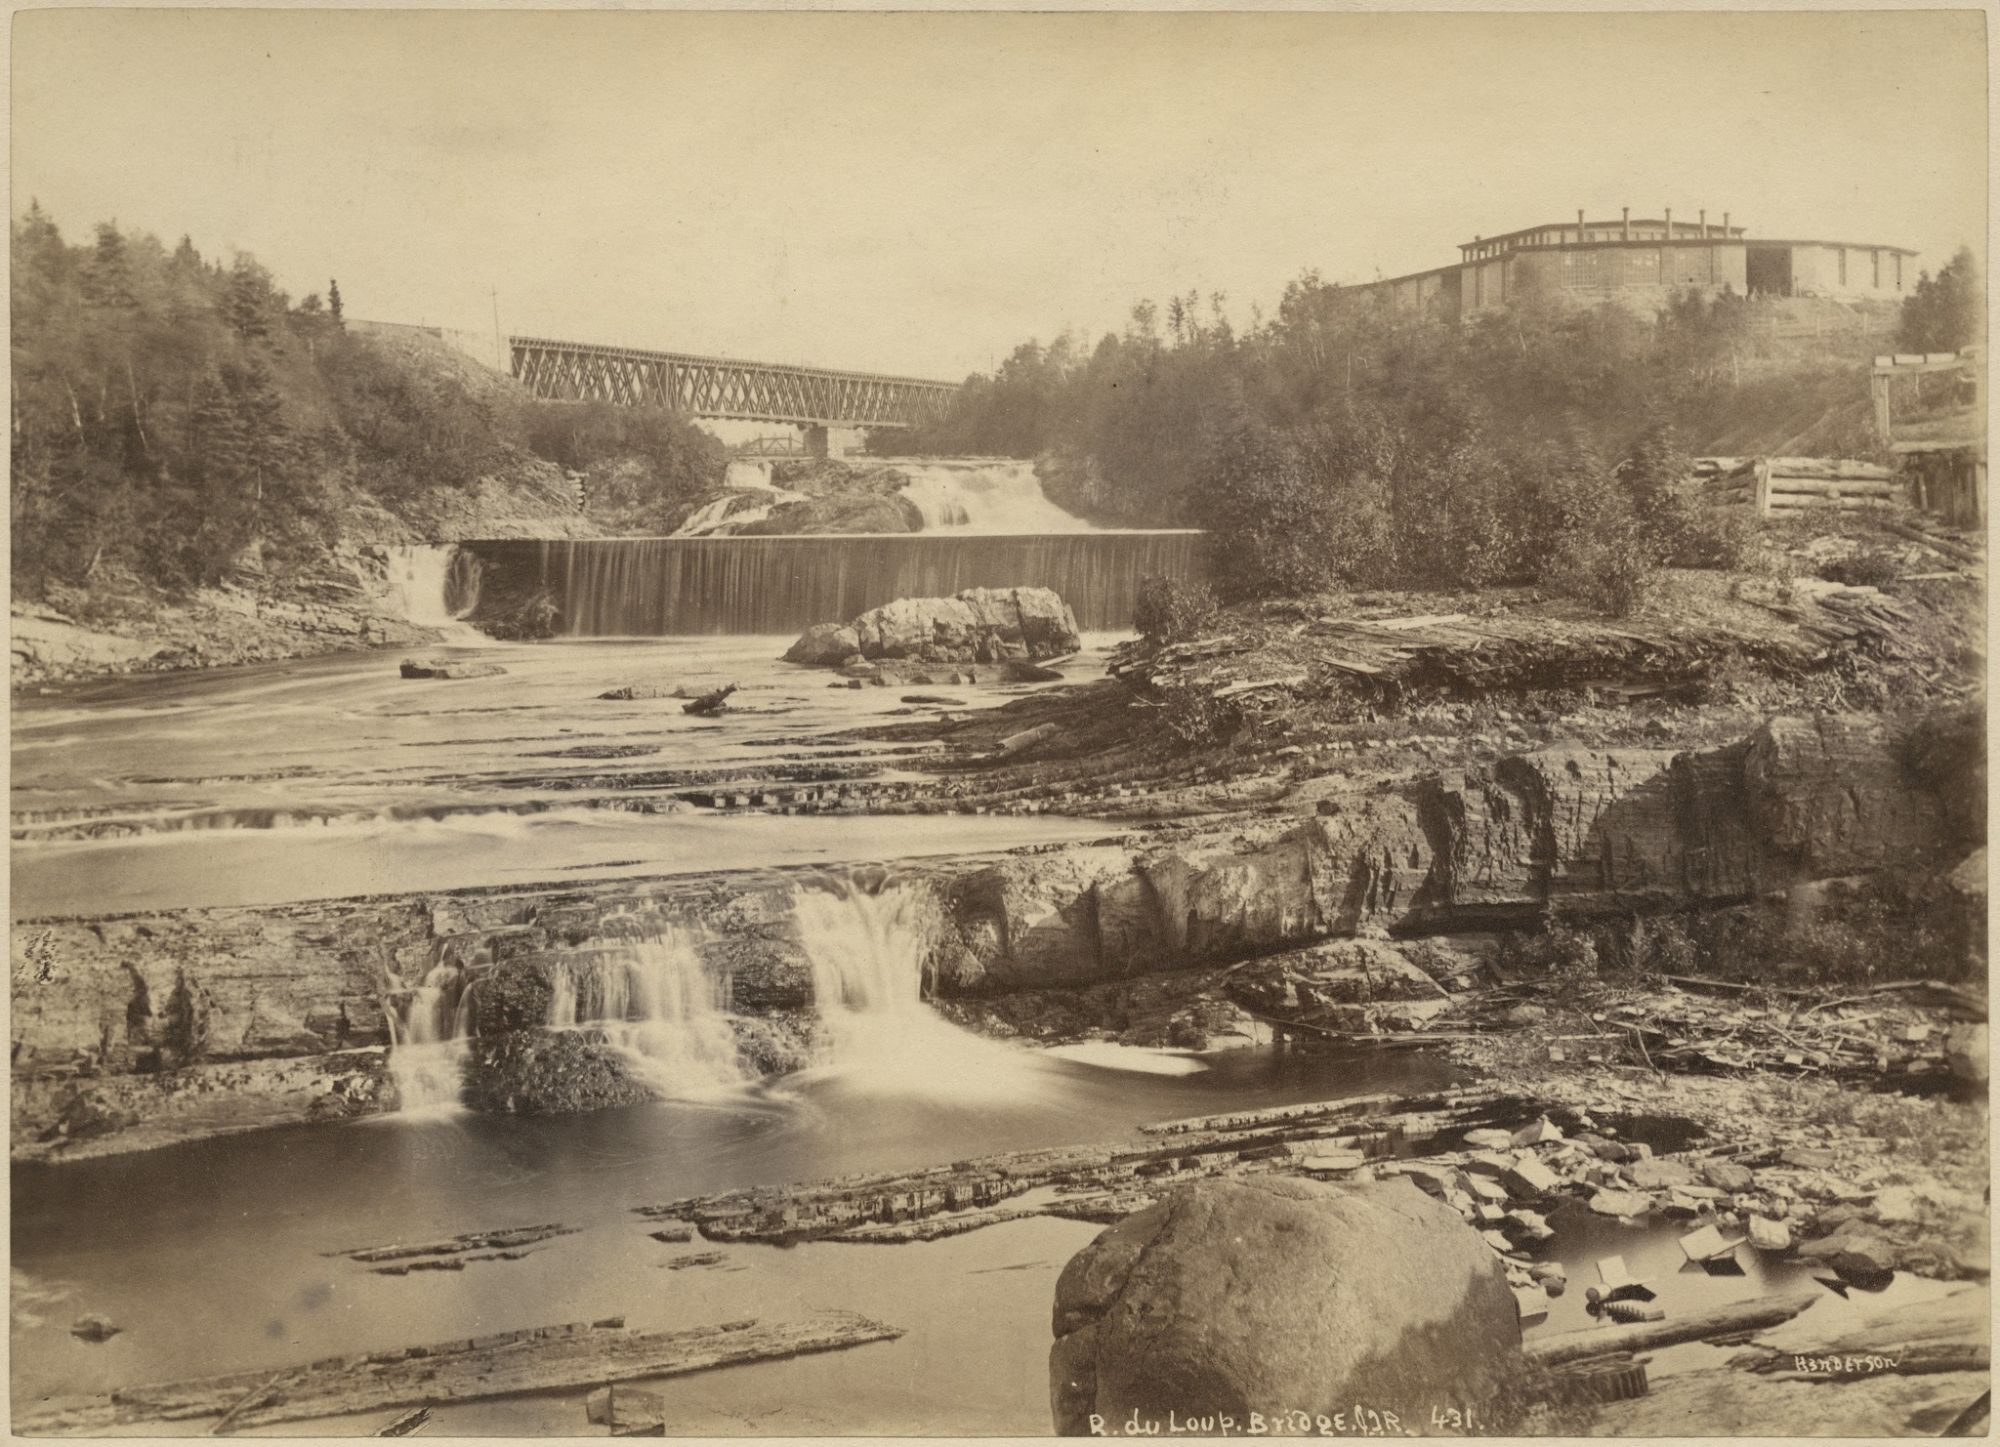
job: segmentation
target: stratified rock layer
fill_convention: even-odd
[[[904,865],[898,877],[936,894],[942,907],[926,959],[931,990],[957,997],[1086,985],[1237,962],[1352,936],[1428,936],[1533,926],[1549,903],[1576,914],[1733,903],[1822,880],[1889,871],[1949,871],[1981,844],[1946,772],[1909,767],[1907,744],[1876,719],[1775,719],[1738,744],[1699,752],[1551,749],[1320,800],[1316,815],[1234,820],[1160,841],[1102,843]],[[537,1028],[546,1019],[548,966],[625,939],[634,919],[688,931],[704,968],[726,985],[726,1011],[741,1018],[812,1009],[811,973],[792,914],[794,878],[777,872],[716,876],[22,922],[12,933],[14,1150],[34,1153],[87,1136],[89,1150],[118,1149],[120,1112],[150,1110],[179,1071],[272,1059],[303,1060],[387,1044],[387,1021],[440,959],[492,977],[479,1033]],[[1282,968],[1268,982],[1275,991],[1319,990],[1318,1007],[1374,1012],[1421,1004],[1421,988],[1396,1000],[1369,982],[1364,999],[1336,979],[1349,966],[1373,978],[1396,964],[1373,947]],[[317,1079],[322,1116],[373,1108],[345,1068],[298,1076],[264,1124],[299,1118],[299,1091]],[[62,1091],[79,1078],[111,1102],[104,1110],[83,1108]],[[789,1027],[758,1058],[780,1063],[795,1052]],[[153,1075],[160,1089],[110,1090],[110,1081]]]

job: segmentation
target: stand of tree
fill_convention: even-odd
[[[553,463],[604,473],[617,484],[601,489],[609,525],[638,527],[718,483],[725,460],[719,443],[680,417],[530,401],[497,376],[488,385],[445,368],[426,368],[346,326],[338,285],[294,302],[254,258],[206,259],[185,236],[171,251],[154,238],[102,222],[88,245],[69,244],[37,203],[12,225],[12,557],[15,595],[33,598],[57,583],[82,588],[112,570],[172,594],[224,578],[251,551],[262,569],[279,576],[321,558],[357,506],[405,515],[426,491],[459,490]]]
[[[970,377],[948,417],[919,436],[888,440],[897,450],[1034,456],[1053,499],[1107,525],[1208,527],[1225,590],[1240,596],[1345,586],[1472,587],[1504,581],[1561,586],[1614,613],[1631,609],[1658,564],[1719,565],[1733,560],[1741,541],[1681,490],[1680,439],[1720,437],[1736,418],[1796,412],[1799,398],[1824,405],[1832,432],[1821,445],[1851,456],[1869,455],[1866,357],[1758,358],[1757,303],[1734,295],[1677,294],[1652,321],[1614,304],[1581,310],[1530,298],[1459,327],[1390,308],[1376,295],[1327,284],[1310,272],[1288,286],[1275,312],[1239,334],[1225,317],[1220,296],[1137,306],[1127,327],[1089,347],[1073,335],[1021,345],[994,374]]]

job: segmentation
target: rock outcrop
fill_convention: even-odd
[[[1941,777],[1905,765],[1907,746],[1878,721],[1778,719],[1733,746],[1678,755],[1646,750],[1551,749],[1320,800],[1317,813],[1184,826],[1171,835],[910,864],[901,875],[935,892],[941,905],[925,951],[927,988],[939,996],[990,997],[1016,991],[1088,987],[1308,950],[1241,973],[1229,998],[1255,1011],[1277,1001],[1334,1029],[1367,1029],[1428,1007],[1419,981],[1395,963],[1414,937],[1534,926],[1551,903],[1579,915],[1755,900],[1823,878],[1928,871],[1963,927],[1967,955],[1983,943],[1975,897],[1942,881],[1971,851]],[[700,877],[20,923],[12,934],[14,1147],[35,1155],[87,1135],[97,1150],[132,1133],[122,1120],[167,1097],[174,1074],[261,1060],[309,1060],[387,1044],[387,1023],[440,959],[492,977],[488,1009],[514,1011],[505,1029],[537,1030],[547,1019],[546,966],[628,938],[635,919],[686,931],[734,1016],[764,1019],[812,1009],[811,975],[790,910],[795,878],[776,870],[752,876]],[[287,1111],[346,1114],[374,1106],[325,1070],[286,1084]],[[748,1058],[780,1069],[803,1050],[800,1030],[750,1031]],[[1234,1016],[1196,1013],[1167,1037],[1175,1043],[1237,1034]],[[60,1089],[80,1080],[105,1106],[59,1099]],[[162,1088],[127,1092],[114,1081],[153,1076]],[[202,1089],[227,1091],[230,1072],[210,1072]],[[1139,1010],[1168,1019],[1192,1006]],[[238,1071],[246,1092],[264,1077]]]
[[[658,1093],[634,1076],[623,1057],[587,1032],[524,1030],[474,1042],[464,1068],[464,1100],[473,1109],[496,1114],[541,1115],[571,1114],[656,1100]]]
[[[1415,1430],[1436,1402],[1477,1402],[1518,1364],[1519,1316],[1503,1270],[1478,1235],[1450,1209],[1403,1182],[1359,1188],[1276,1178],[1192,1184],[1111,1227],[1066,1266],[1057,1284],[1050,1369],[1053,1422],[1059,1434],[1124,1433],[1129,1423],[1209,1422],[1205,1435],[1256,1433],[1251,1413],[1263,1414],[1266,1431],[1288,1431],[1269,1420],[1283,1411],[1350,1419],[1358,1409],[1376,1416],[1355,1430],[1401,1434],[1391,1415]]]
[[[1009,589],[973,588],[949,598],[899,599],[872,610],[844,625],[822,624],[809,629],[784,656],[785,661],[835,666],[857,655],[866,660],[911,660],[929,663],[993,663],[1008,660],[1036,660],[1070,654],[1081,646],[1075,616],[1059,596],[1047,588],[1024,587]]]

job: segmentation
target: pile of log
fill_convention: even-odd
[[[1954,1071],[1953,1055],[1974,1048],[1973,1037],[1986,1018],[1985,1004],[1974,995],[1934,981],[1889,982],[1841,996],[1829,991],[1778,990],[1694,977],[1666,977],[1667,990],[1623,999],[1608,989],[1573,998],[1577,1030],[1555,1032],[1553,1049],[1569,1059],[1639,1065],[1662,1071],[1713,1073],[1769,1072],[1899,1084],[1942,1080]],[[1514,996],[1505,990],[1491,992],[1471,1007],[1490,1029],[1503,1023]],[[1940,1007],[1954,1024],[1937,1024]]]
[[[1705,680],[1727,663],[1748,663],[1777,676],[1803,675],[1849,653],[1921,663],[1937,648],[1919,608],[1879,590],[1805,578],[1788,589],[1744,592],[1743,600],[1763,607],[1785,626],[1742,628],[1712,619],[1682,622],[1648,618],[1617,623],[1516,612],[1491,614],[1439,613],[1374,617],[1334,616],[1307,605],[1289,605],[1291,617],[1261,619],[1232,633],[1158,646],[1140,640],[1124,643],[1111,654],[1111,675],[1149,695],[1189,689],[1250,710],[1298,696],[1327,697],[1346,694],[1395,704],[1413,694],[1463,696],[1522,690],[1590,691],[1609,701],[1662,696]]]
[[[1114,654],[1109,669],[1116,677],[1150,691],[1194,688],[1224,700],[1313,689],[1345,689],[1392,699],[1413,688],[1464,694],[1520,689],[1593,689],[1628,698],[1657,695],[1706,677],[1724,658],[1750,656],[1787,671],[1809,668],[1822,650],[1811,637],[1757,635],[1716,625],[1624,627],[1604,623],[1514,616],[1474,619],[1463,613],[1370,619],[1313,616],[1264,643],[1236,636],[1201,639],[1154,649],[1127,643]],[[1827,641],[1851,638],[1873,619],[1829,631]],[[1894,626],[1885,610],[1882,626]]]
[[[1709,506],[1745,508],[1761,517],[1794,513],[1811,508],[1844,510],[1884,506],[1902,500],[1904,491],[1886,466],[1853,460],[1794,457],[1696,458],[1691,477],[1701,500]]]

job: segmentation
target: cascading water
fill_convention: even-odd
[[[819,1025],[815,1051],[817,1067],[852,1087],[874,1093],[969,1099],[1026,1098],[1047,1084],[1041,1064],[1028,1052],[993,1042],[948,1023],[923,1001],[924,963],[938,924],[938,903],[926,887],[895,883],[872,893],[850,881],[829,881],[827,887],[802,889],[794,895],[793,912],[812,975]]]
[[[945,531],[903,535],[729,536],[528,541],[498,540],[469,544],[486,563],[490,588],[511,593],[545,591],[558,602],[564,633],[579,637],[797,633],[815,623],[847,619],[898,598],[948,596],[973,587],[1047,586],[1064,598],[1086,632],[1128,628],[1140,579],[1150,575],[1199,576],[1203,570],[1200,532],[1111,532],[1008,536]]]
[[[450,544],[390,547],[387,571],[391,599],[408,622],[439,630],[450,643],[482,643],[487,639],[464,621],[479,603],[483,564],[477,554]]]
[[[1098,531],[1092,524],[1060,508],[1047,497],[1032,462],[1006,459],[885,459],[881,465],[906,473],[911,479],[902,491],[922,512],[926,529],[987,536],[1092,533]]]
[[[724,985],[708,973],[687,937],[675,930],[642,933],[628,942],[564,959],[552,966],[549,1026],[557,1029],[586,1028],[596,1031],[632,1065],[637,1075],[665,1096],[682,1098],[716,1094],[747,1082],[727,1016]]]
[[[773,508],[785,503],[803,500],[803,495],[770,487],[746,489],[726,494],[704,505],[691,514],[673,536],[678,537],[704,537],[737,532],[768,517]]]
[[[472,989],[468,971],[446,950],[435,959],[417,985],[410,989],[401,1007],[390,1011],[391,1045],[388,1064],[398,1095],[401,1116],[433,1116],[459,1110],[462,1070],[469,1046]]]
[[[749,459],[733,459],[727,463],[723,481],[725,487],[733,489],[754,490],[758,489],[773,490],[772,474],[773,466],[771,460]]]

